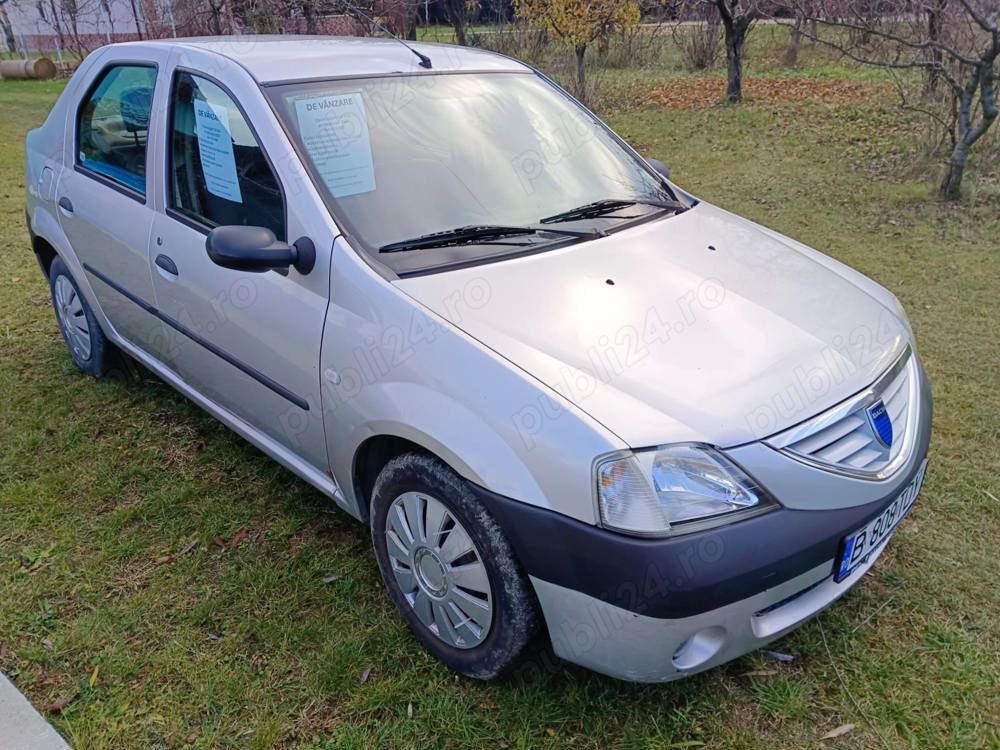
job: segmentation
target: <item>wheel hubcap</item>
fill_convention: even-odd
[[[395,499],[389,509],[385,534],[390,563],[395,580],[420,621],[439,638],[450,646],[462,649],[473,648],[484,641],[489,632],[493,617],[492,592],[486,569],[478,549],[463,526],[442,502],[424,493],[408,492]]]
[[[57,319],[61,330],[72,353],[78,360],[84,361],[90,358],[92,347],[88,321],[81,299],[69,279],[60,274],[56,280],[54,287],[54,300]]]

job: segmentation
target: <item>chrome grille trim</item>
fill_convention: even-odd
[[[823,469],[866,479],[883,479],[893,474],[908,458],[912,448],[914,428],[919,416],[919,376],[911,349],[907,347],[888,370],[866,389],[826,411],[764,441],[768,445],[798,460]],[[883,401],[892,422],[894,435],[891,448],[885,449],[876,440],[864,411],[879,399]]]

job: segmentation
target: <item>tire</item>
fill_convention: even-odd
[[[113,345],[107,340],[90,307],[62,259],[57,256],[52,262],[49,273],[50,290],[57,323],[71,357],[79,369],[86,374],[96,378],[105,375],[109,358],[114,352]]]
[[[384,583],[401,616],[428,651],[453,670],[469,677],[485,680],[499,677],[517,664],[537,632],[540,619],[534,593],[498,523],[476,499],[470,484],[436,457],[411,452],[388,461],[375,482],[371,502],[371,527],[375,552]]]

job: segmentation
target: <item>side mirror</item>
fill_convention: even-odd
[[[217,227],[210,232],[206,240],[207,254],[214,263],[225,268],[254,272],[285,269],[291,266],[302,274],[307,274],[314,268],[316,255],[314,245],[309,238],[303,237],[290,245],[278,241],[270,229],[252,226],[231,225]]]
[[[646,160],[652,169],[665,179],[670,179],[670,169],[665,163],[657,159],[647,158]]]

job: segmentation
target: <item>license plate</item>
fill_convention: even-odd
[[[844,538],[841,544],[841,551],[836,567],[835,581],[839,582],[846,578],[857,568],[867,562],[871,555],[883,545],[912,507],[920,489],[926,471],[927,463],[925,459],[917,474],[911,482],[877,517],[852,534]]]

